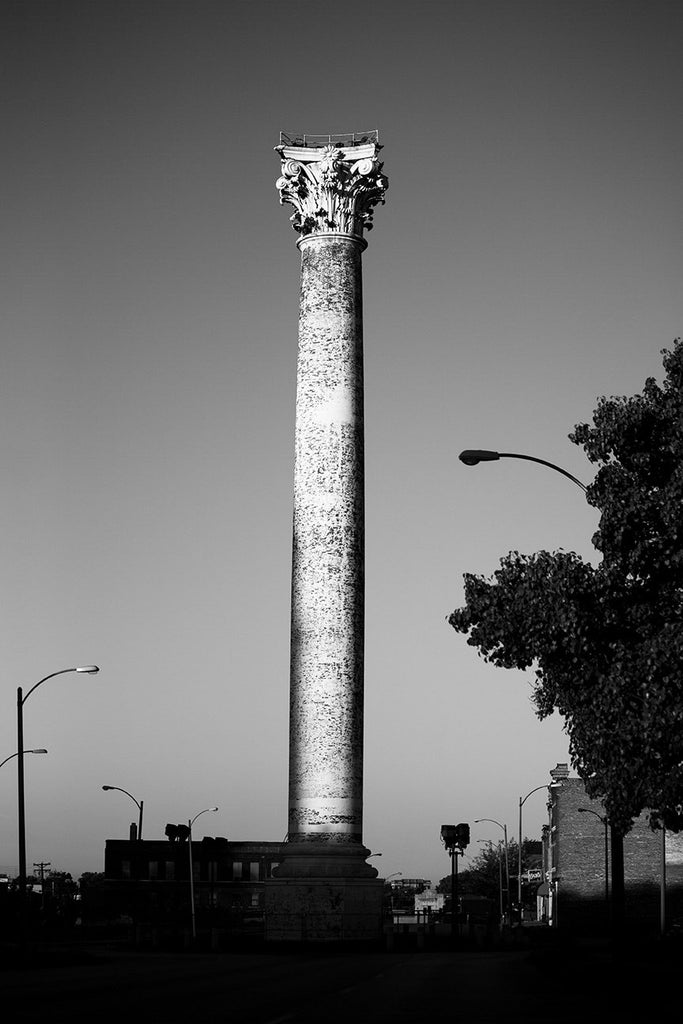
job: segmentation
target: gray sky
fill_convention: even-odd
[[[278,132],[347,132],[379,128],[390,187],[365,253],[367,609],[364,837],[382,872],[437,879],[450,871],[439,825],[469,821],[473,839],[502,837],[500,828],[473,819],[496,818],[516,837],[518,801],[569,756],[561,719],[535,718],[528,675],[487,667],[444,620],[462,601],[463,572],[491,573],[509,550],[569,549],[591,558],[597,515],[570,481],[535,464],[509,461],[467,470],[456,459],[463,447],[488,447],[547,458],[587,482],[592,468],[566,435],[590,415],[600,394],[635,394],[649,374],[661,379],[661,352],[681,331],[682,5],[658,1],[464,2],[228,2],[6,2],[2,6],[2,61],[0,465],[1,622],[3,698],[0,759],[16,751],[15,695],[52,671],[94,661],[99,676],[62,675],[43,684],[25,704],[25,745],[50,751],[26,759],[28,865],[43,860],[74,875],[103,868],[104,838],[124,838],[138,811],[125,795],[100,790],[107,783],[144,799],[146,839],[214,804],[194,833],[279,841],[286,832],[291,518],[299,263],[289,208],[277,204]],[[15,760],[0,771],[0,868],[17,871]],[[542,792],[524,803],[524,833],[537,838],[546,816]]]

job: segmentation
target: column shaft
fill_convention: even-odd
[[[362,843],[364,588],[364,497],[363,352],[361,255],[365,243],[356,236],[330,232],[300,239],[302,260],[297,381],[293,538],[290,704],[289,842]]]

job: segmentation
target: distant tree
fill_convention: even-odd
[[[602,515],[592,542],[603,558],[596,568],[573,552],[510,553],[490,579],[468,574],[464,577],[465,605],[450,615],[448,620],[487,661],[504,668],[535,669],[534,700],[540,719],[557,711],[564,717],[572,764],[592,798],[603,800],[612,828],[614,892],[619,917],[623,911],[623,838],[639,814],[648,809],[652,826],[679,831],[683,824],[683,561],[683,346],[679,338],[671,351],[663,350],[664,382],[647,379],[641,395],[600,399],[591,424],[579,424],[569,436],[598,468],[586,498]]]
[[[103,872],[85,872],[79,877],[80,905],[80,912],[83,923],[107,919],[111,914],[111,907],[113,900],[112,894],[107,891],[105,875]]]
[[[78,882],[80,890],[83,892],[91,888],[101,886],[105,880],[105,876],[104,872],[84,872],[79,878]]]
[[[77,884],[73,879],[71,873],[50,870],[45,876],[45,886],[54,897],[63,896],[72,897],[76,892],[78,888]]]
[[[501,879],[504,894],[507,883],[503,844],[485,844],[472,859],[468,867],[458,872],[458,887],[460,892],[486,897],[498,903],[500,899]],[[511,887],[510,902],[516,902],[516,889],[515,884],[518,868],[518,843],[512,838],[508,843],[508,867]],[[532,858],[531,850],[537,846],[539,841],[523,840],[522,847],[522,867],[523,873],[529,867],[536,864],[536,857]],[[450,895],[451,891],[452,878],[449,873],[437,882],[437,892]]]

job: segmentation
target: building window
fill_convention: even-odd
[[[250,862],[250,881],[258,881],[260,874],[260,862]]]
[[[242,876],[242,862],[234,861],[232,867],[232,876],[233,880],[241,880]]]
[[[122,860],[121,865],[121,878],[131,879],[131,864],[130,860]]]
[[[175,880],[175,861],[168,861],[168,859],[165,863],[165,876],[166,880]]]
[[[159,875],[159,861],[149,861],[149,879],[158,879]]]
[[[269,864],[268,873],[268,877],[273,877],[273,873],[275,869],[279,866],[279,862],[272,862]]]
[[[251,904],[252,908],[258,908],[260,905],[260,897],[259,893],[251,893]]]

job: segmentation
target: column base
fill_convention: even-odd
[[[355,878],[376,879],[378,874],[377,869],[366,861],[371,851],[359,842],[324,841],[308,839],[304,840],[292,840],[284,846],[283,859],[273,872],[273,876],[279,879],[308,878]]]
[[[384,884],[374,867],[366,862],[370,851],[360,843],[306,841],[287,842],[282,861],[265,884],[265,906],[266,940],[273,942],[315,942],[378,941],[382,938]]]
[[[329,877],[313,878],[272,878],[265,881],[265,936],[267,942],[304,942],[321,943],[344,942],[380,942],[383,934],[383,880],[374,878]]]

